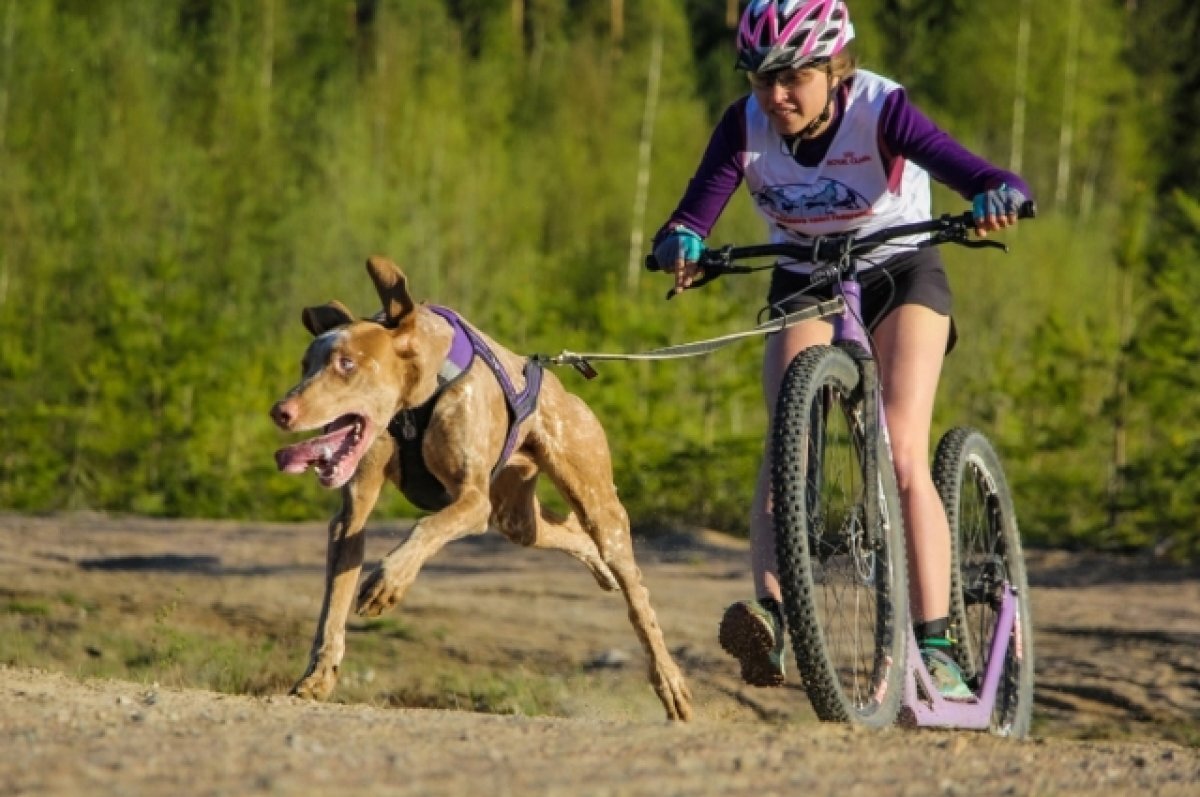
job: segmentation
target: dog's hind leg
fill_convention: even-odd
[[[649,591],[642,582],[641,573],[634,558],[627,514],[618,501],[614,489],[601,505],[582,510],[583,525],[592,529],[601,555],[612,571],[621,587],[627,603],[629,618],[649,658],[649,678],[666,711],[669,720],[687,720],[691,718],[691,693],[679,668],[670,655],[655,613],[650,603]]]
[[[304,675],[291,689],[292,695],[319,700],[327,698],[336,686],[340,663],[345,653],[345,625],[364,557],[365,537],[362,531],[382,489],[385,477],[384,463],[391,458],[391,446],[378,444],[364,458],[357,475],[342,491],[342,507],[329,523],[324,599],[310,655],[310,662]]]
[[[634,556],[628,516],[617,495],[608,445],[600,422],[582,400],[563,390],[556,380],[547,379],[544,385],[539,412],[542,416],[539,464],[573,510],[581,526],[594,542],[601,558],[615,577],[626,599],[630,619],[649,660],[649,678],[670,719],[686,720],[691,718],[691,694],[679,668],[670,655]]]
[[[564,518],[541,505],[536,495],[536,487],[539,471],[536,465],[528,458],[520,455],[513,458],[497,476],[492,485],[493,514],[492,521],[496,529],[513,542],[528,547],[560,550],[575,558],[586,566],[602,589],[613,592],[621,587],[609,567],[602,559],[592,538],[586,533],[573,513]]]

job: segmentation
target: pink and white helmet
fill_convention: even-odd
[[[738,69],[759,73],[798,67],[835,56],[855,35],[844,0],[751,0],[742,16],[737,35]]]

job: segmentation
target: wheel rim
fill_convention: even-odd
[[[813,407],[810,446],[819,447],[819,456],[810,456],[809,462],[821,465],[809,468],[807,494],[810,498],[809,545],[814,593],[825,636],[825,650],[843,693],[857,712],[869,709],[877,703],[882,666],[876,644],[876,628],[881,621],[879,608],[880,570],[883,566],[868,535],[864,510],[863,445],[860,420],[847,409],[855,405],[834,387],[825,387]]]
[[[964,621],[958,633],[964,637],[959,642],[960,663],[973,690],[979,692],[986,668],[1005,587],[1012,584],[1003,503],[986,464],[976,457],[968,457],[963,473],[959,506],[958,539]],[[993,716],[993,728],[1001,732],[1011,723],[1019,696],[1019,664],[1010,645],[997,693]],[[1018,618],[1013,630],[1020,645],[1021,624]]]

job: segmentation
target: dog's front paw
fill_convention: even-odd
[[[336,668],[316,668],[314,671],[304,677],[293,686],[289,692],[290,695],[306,699],[320,701],[326,700],[334,690],[337,682],[337,675]]]
[[[380,567],[370,574],[361,587],[358,595],[356,611],[362,616],[371,617],[377,616],[392,608],[400,601],[404,590],[394,579],[390,577],[385,567]]]

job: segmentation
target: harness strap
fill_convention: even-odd
[[[400,411],[389,424],[388,431],[397,442],[400,462],[400,490],[409,501],[424,511],[437,511],[449,505],[452,499],[445,487],[429,470],[425,465],[422,454],[423,441],[437,398],[440,394],[440,390],[434,397],[420,406]]]
[[[466,328],[457,314],[447,308],[428,304],[427,308],[440,316],[450,324],[454,333],[449,351],[438,372],[439,392],[462,375],[472,364],[477,350],[473,339],[466,334]],[[436,392],[434,398],[438,397]]]
[[[542,365],[531,358],[524,366],[525,387],[519,394],[495,353],[485,340],[453,311],[442,306],[426,305],[429,309],[451,324],[454,334],[450,349],[438,372],[438,386],[433,395],[422,405],[400,411],[388,424],[388,431],[399,443],[401,463],[401,490],[409,500],[422,509],[433,512],[449,505],[451,498],[443,485],[426,469],[421,451],[425,432],[436,404],[443,392],[467,372],[477,355],[486,363],[495,375],[504,395],[509,422],[504,448],[490,475],[493,481],[515,450],[520,424],[535,411],[543,374]]]
[[[530,416],[536,408],[542,377],[542,367],[535,359],[528,359],[524,367],[525,387],[520,393],[517,392],[506,372],[493,351],[474,329],[460,322],[459,326],[470,340],[474,350],[493,371],[504,393],[509,417],[509,426],[506,441],[501,456],[492,471],[492,480],[496,477],[515,449],[520,423]]]

